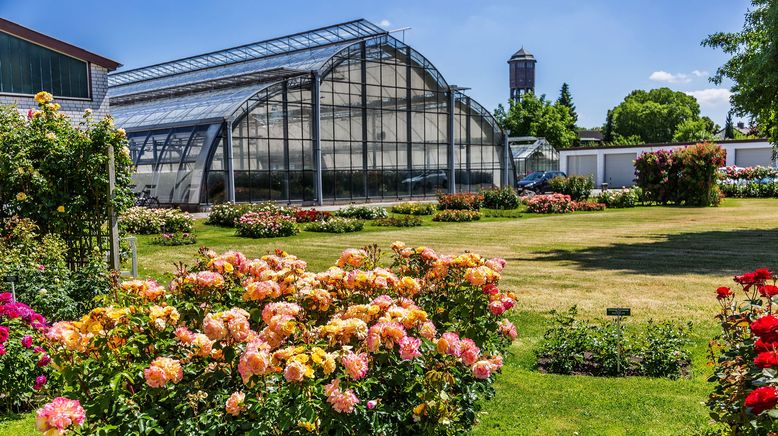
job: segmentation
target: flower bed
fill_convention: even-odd
[[[361,231],[364,227],[364,222],[356,219],[337,217],[324,221],[314,222],[309,224],[305,227],[305,231],[335,233],[344,233]]]
[[[376,220],[372,223],[377,226],[394,227],[414,227],[422,225],[422,220],[415,216],[405,216],[401,217],[390,217]]]
[[[483,205],[484,198],[483,194],[465,193],[448,194],[440,193],[438,195],[438,209],[443,210],[479,210]]]
[[[119,220],[119,226],[121,230],[134,234],[151,234],[167,232],[171,233],[176,232],[191,232],[193,227],[193,220],[190,214],[177,209],[157,209],[141,207],[132,207],[122,214]]]
[[[597,197],[597,202],[605,204],[609,208],[631,208],[636,206],[640,198],[642,190],[637,187],[632,189],[616,190],[610,190],[602,191]]]
[[[425,203],[408,202],[395,205],[391,207],[391,212],[399,214],[414,215],[432,215],[436,210],[435,204],[431,203]]]
[[[180,232],[174,233],[162,233],[151,242],[157,245],[168,246],[174,246],[189,245],[196,244],[197,238],[194,233]]]
[[[294,211],[287,207],[269,201],[267,202],[253,204],[251,203],[243,203],[239,204],[233,203],[225,203],[214,205],[211,209],[206,223],[210,225],[214,225],[226,227],[235,227],[240,217],[250,212],[267,212],[289,216],[293,216]]]
[[[239,236],[255,238],[263,238],[291,236],[297,234],[299,230],[293,218],[283,214],[271,212],[250,212],[241,216],[236,223],[236,234]]]
[[[542,195],[536,195],[526,200],[528,211],[534,213],[548,214],[557,213],[569,213],[575,211],[575,204],[569,195],[554,193],[556,194]]]
[[[377,247],[345,250],[334,267],[320,273],[307,272],[305,261],[282,252],[251,260],[234,251],[218,256],[206,250],[193,268],[181,269],[168,288],[138,281],[123,287],[109,307],[96,309],[78,322],[57,322],[47,333],[53,359],[61,370],[68,399],[68,410],[85,411],[82,431],[89,434],[108,429],[114,433],[208,434],[289,434],[309,431],[320,434],[336,434],[346,429],[353,434],[462,434],[474,425],[482,400],[493,395],[493,383],[515,330],[503,316],[515,303],[514,296],[497,288],[504,261],[469,253],[445,257],[426,247],[412,248],[394,242],[392,270],[377,267],[380,255]],[[38,414],[45,420],[57,406],[53,404]]]
[[[3,292],[0,296],[0,393],[0,410],[7,412],[20,412],[28,410],[43,398],[42,392],[47,388],[50,375],[50,357],[41,346],[42,331],[47,321],[24,303],[12,303],[12,294]]]
[[[324,211],[318,211],[314,209],[296,209],[293,214],[293,216],[298,223],[307,223],[311,222],[324,221],[329,219],[333,216],[330,212]]]
[[[723,334],[711,342],[711,351],[716,360],[713,376],[708,380],[716,384],[707,401],[713,420],[726,427],[726,434],[754,434],[765,435],[778,431],[778,423],[774,418],[778,412],[778,378],[778,318],[775,314],[774,300],[778,292],[775,275],[765,267],[733,278],[739,289],[722,286],[715,291],[721,309],[717,317],[722,326]]]
[[[575,201],[573,204],[574,211],[601,211],[606,209],[606,205],[603,203],[592,201]]]
[[[433,216],[432,220],[438,222],[463,222],[480,220],[481,216],[480,211],[472,210],[442,210],[437,213]]]
[[[597,323],[575,319],[577,312],[575,306],[565,314],[555,313],[554,326],[547,330],[542,343],[536,352],[538,367],[542,372],[599,376],[639,376],[676,378],[689,375],[688,371],[691,365],[691,354],[689,350],[691,323],[686,327],[676,326],[669,322],[659,323],[649,322],[645,329],[639,333],[625,332],[624,326],[614,321]]]
[[[340,209],[334,212],[335,216],[346,218],[364,219],[366,220],[384,218],[388,216],[388,214],[385,208],[379,207],[357,206],[352,205]]]
[[[483,195],[483,207],[494,209],[502,209],[506,210],[519,208],[520,203],[520,199],[515,190],[511,186],[498,189],[489,189],[481,191],[480,194]]]

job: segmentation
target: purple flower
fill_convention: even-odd
[[[37,391],[43,388],[47,381],[47,377],[45,375],[41,375],[37,377],[36,377],[33,389]]]
[[[2,344],[0,344],[0,356],[2,356],[6,354],[6,350],[4,345]]]
[[[9,331],[8,327],[0,325],[0,344],[4,343],[8,338],[9,336]]]
[[[12,300],[12,294],[8,292],[4,292],[6,293],[0,293],[0,305],[10,303]]]
[[[369,400],[367,403],[367,408],[370,410],[374,409],[376,407],[377,403],[377,401],[375,400]]]
[[[28,349],[32,347],[32,337],[29,335],[25,335],[21,340],[21,345]]]

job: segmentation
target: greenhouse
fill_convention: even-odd
[[[545,138],[531,137],[512,137],[507,140],[512,155],[514,176],[516,181],[531,173],[541,171],[559,171],[560,154]]]
[[[429,196],[439,192],[475,191],[486,187],[510,185],[513,174],[504,137],[491,114],[455,85],[450,85],[427,59],[380,27],[362,19],[315,30],[109,75],[110,105],[116,123],[128,132],[131,156],[137,166],[135,189],[157,197],[160,202],[194,209],[225,201],[252,202],[271,200],[288,203],[311,204],[377,201]]]

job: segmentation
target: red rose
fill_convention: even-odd
[[[762,268],[755,270],[754,273],[753,273],[758,281],[766,281],[772,279],[773,275],[773,273],[766,268]]]
[[[775,295],[778,295],[778,286],[770,285],[762,285],[758,287],[759,293],[764,297],[771,297]]]
[[[485,294],[490,295],[496,295],[499,291],[498,287],[496,285],[492,284],[487,284],[482,288],[482,292]]]
[[[732,293],[731,289],[728,287],[718,287],[716,291],[717,295],[717,299],[721,300],[729,297],[733,294]]]
[[[761,352],[772,351],[776,350],[778,343],[774,341],[766,341],[760,338],[755,341],[754,346],[755,351],[761,353]]]
[[[765,337],[774,336],[778,330],[778,319],[771,315],[767,315],[762,317],[751,323],[750,328],[753,334],[759,337]]]
[[[767,351],[759,354],[757,356],[754,360],[754,364],[760,368],[770,368],[778,365],[778,354],[774,351]]]
[[[768,386],[763,386],[752,391],[745,399],[745,407],[751,409],[751,414],[758,415],[764,411],[775,407],[778,402],[778,396],[774,387]]]

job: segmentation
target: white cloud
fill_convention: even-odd
[[[650,80],[662,82],[673,83],[688,83],[692,80],[690,79],[687,74],[681,73],[674,74],[661,70],[652,73],[649,77]]]
[[[379,23],[380,26],[386,28],[388,28],[391,24],[391,22],[387,19],[382,19]]]
[[[694,76],[699,77],[704,77],[709,75],[708,71],[704,70],[693,70],[692,73]]]
[[[718,107],[728,105],[731,93],[728,89],[720,88],[708,88],[700,90],[686,92],[686,94],[695,97],[699,103],[701,107]]]

